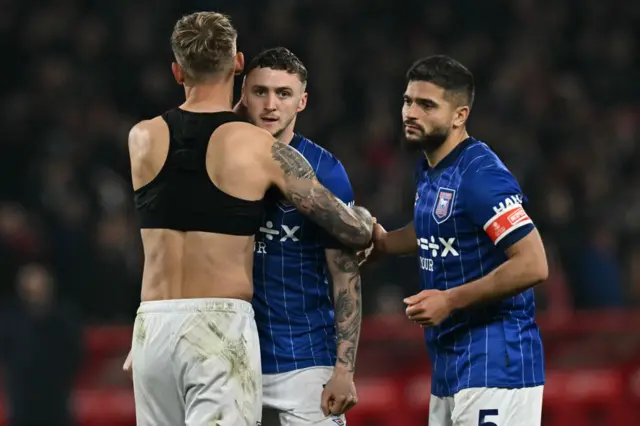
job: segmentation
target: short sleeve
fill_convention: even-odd
[[[338,198],[346,204],[351,207],[354,205],[354,196],[351,184],[345,169],[341,162],[336,159],[333,164],[329,163],[327,169],[321,169],[317,175],[319,182],[334,194]],[[336,240],[324,231],[323,230],[326,248],[339,248],[344,246]]]
[[[482,228],[495,245],[504,251],[534,230],[534,223],[525,211],[527,200],[514,176],[503,166],[496,164],[485,168],[481,168],[472,175],[465,176],[464,190],[463,194],[466,212],[476,226]]]

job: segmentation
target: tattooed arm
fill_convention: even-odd
[[[352,408],[358,401],[357,392],[353,381],[355,369],[356,357],[361,325],[362,310],[360,284],[360,277],[356,255],[353,250],[346,248],[337,249],[325,248],[327,265],[332,278],[334,288],[335,320],[337,332],[337,361],[331,377],[323,390],[321,397],[321,406],[325,415],[340,415]]]
[[[332,277],[335,309],[335,322],[337,333],[337,356],[336,369],[353,374],[355,370],[356,356],[360,333],[362,313],[361,280],[356,254],[353,250],[346,248],[342,249],[325,249],[328,269]]]
[[[305,158],[296,150],[286,144],[276,142],[271,146],[270,167],[273,182],[282,192],[287,199],[301,212],[322,227],[341,243],[347,246],[355,248],[365,248],[371,240],[373,224],[371,216],[367,210],[361,207],[350,208],[319,183],[311,166]]]

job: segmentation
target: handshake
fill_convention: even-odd
[[[368,260],[375,260],[381,254],[385,252],[384,247],[384,239],[387,233],[385,229],[377,222],[376,218],[371,216],[367,209],[360,206],[354,206],[353,209],[358,217],[364,220],[370,219],[372,224],[371,239],[368,247],[357,252],[359,266],[362,266]]]

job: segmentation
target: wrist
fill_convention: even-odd
[[[382,253],[388,254],[388,233],[384,233],[376,242],[375,240],[376,248],[377,250]]]
[[[458,310],[463,308],[461,300],[459,296],[459,292],[457,291],[459,287],[454,288],[443,291],[448,306],[451,311]]]
[[[355,366],[348,366],[338,361],[334,367],[333,371],[333,375],[336,376],[340,376],[353,377],[355,371]]]

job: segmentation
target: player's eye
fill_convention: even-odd
[[[406,97],[403,97],[403,101],[404,105],[409,106],[410,106],[412,102],[410,98]]]
[[[267,91],[263,89],[256,89],[253,91],[255,95],[260,96],[265,96],[267,93]]]
[[[422,109],[427,110],[436,108],[437,105],[432,102],[426,101],[417,101],[418,104]]]
[[[287,98],[293,95],[292,94],[292,93],[288,91],[282,91],[277,93],[280,98]]]

